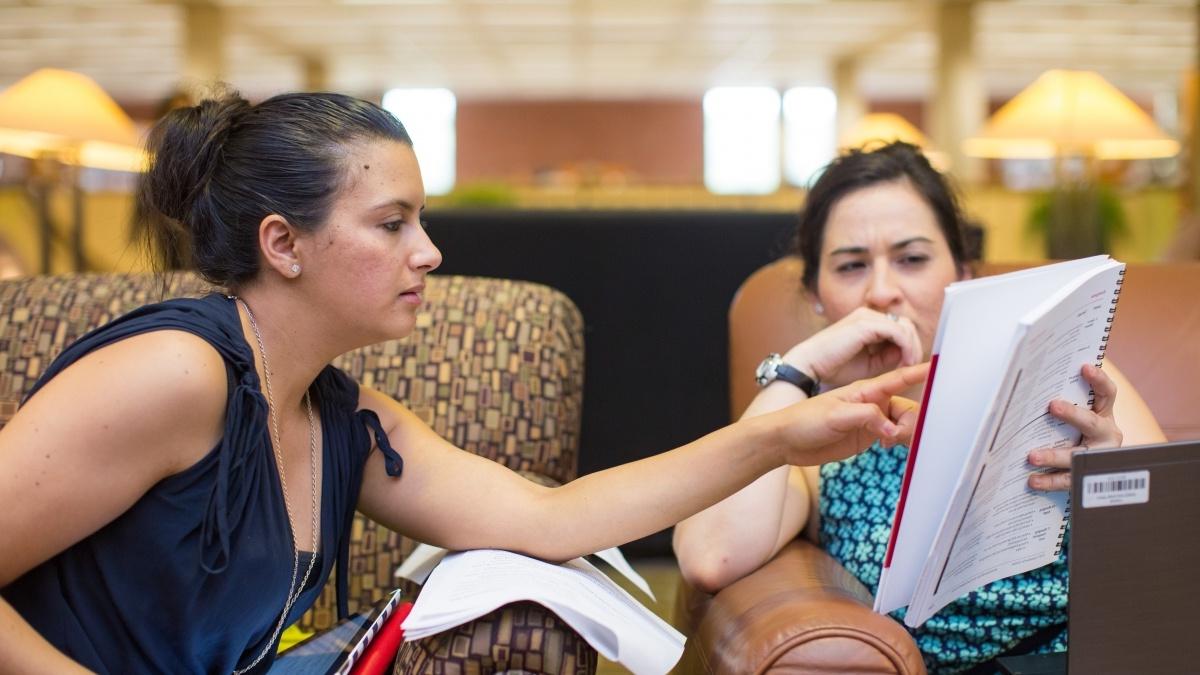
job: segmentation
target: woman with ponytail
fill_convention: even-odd
[[[234,95],[170,112],[152,132],[149,149],[155,158],[139,189],[137,214],[161,259],[185,261],[223,292],[145,306],[83,337],[51,364],[11,422],[0,433],[0,632],[0,672],[263,672],[270,666],[281,632],[310,606],[347,546],[348,527],[355,508],[408,537],[453,549],[502,548],[550,560],[565,560],[650,534],[720,500],[777,466],[818,464],[855,453],[876,437],[895,443],[911,433],[911,403],[892,397],[925,377],[922,366],[898,370],[726,427],[683,447],[550,489],[531,483],[503,466],[453,447],[394,399],[358,384],[328,363],[337,355],[364,345],[408,335],[414,327],[426,277],[442,259],[420,223],[426,196],[411,142],[401,123],[373,103],[335,94],[288,94],[253,105]]]

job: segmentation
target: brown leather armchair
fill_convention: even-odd
[[[806,540],[794,540],[764,566],[713,596],[682,585],[676,608],[677,624],[691,636],[678,673],[925,673],[925,668],[916,646],[900,623],[872,611],[871,594],[835,560]],[[1108,353],[1138,390],[1171,440],[1200,438],[1200,290],[1200,262],[1129,264]],[[738,290],[729,312],[731,415],[739,418],[757,389],[750,374],[761,359],[770,352],[782,352],[822,327],[824,322],[811,311],[800,286],[801,261],[785,257],[754,272]],[[1023,265],[984,264],[979,274],[1009,271]]]

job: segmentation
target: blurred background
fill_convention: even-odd
[[[138,145],[155,118],[224,82],[253,101],[291,90],[333,90],[373,100],[392,110],[410,129],[425,177],[433,239],[447,255],[442,272],[523,278],[554,285],[578,303],[588,325],[580,474],[685,443],[730,420],[728,378],[727,361],[727,309],[737,287],[751,272],[780,254],[815,173],[841,150],[898,139],[920,144],[959,187],[984,260],[1026,262],[1107,252],[1128,263],[1200,258],[1200,154],[1196,137],[1200,4],[1195,0],[344,0],[0,0],[0,278],[44,273],[141,271],[146,267],[128,225],[137,173],[146,161]],[[666,532],[626,547],[659,593],[658,612],[671,607],[677,576]]]
[[[1076,254],[1054,248],[1056,200],[1073,199],[1072,222],[1086,221],[1093,244],[1129,262],[1199,255],[1188,216],[1196,187],[1194,139],[1198,3],[1190,0],[988,1],[887,0],[847,2],[828,0],[238,0],[178,2],[126,0],[0,0],[0,266],[5,274],[140,269],[127,225],[138,155],[128,150],[161,112],[201,95],[209,82],[224,81],[254,101],[290,90],[336,90],[384,103],[410,127],[425,173],[431,208],[797,211],[813,173],[843,147],[898,137],[920,142],[959,183],[969,215],[982,227],[984,258],[1019,261]],[[1030,93],[1028,110],[1001,112],[1021,92]]]

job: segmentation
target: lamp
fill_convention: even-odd
[[[840,137],[839,146],[842,150],[857,149],[871,150],[875,147],[897,141],[908,143],[922,149],[924,154],[937,169],[944,171],[948,168],[948,158],[942,153],[931,150],[929,140],[920,130],[897,113],[875,112],[863,116]]]
[[[53,226],[50,218],[49,199],[52,186],[62,177],[60,167],[66,167],[73,194],[72,248],[75,270],[83,269],[83,207],[82,190],[78,181],[78,167],[89,167],[125,171],[142,171],[146,164],[146,156],[140,145],[139,133],[133,122],[109,96],[91,79],[78,73],[48,68],[35,71],[0,93],[0,151],[35,159],[31,180],[36,195],[41,237],[41,272],[49,272]]]
[[[964,142],[963,151],[972,156],[999,158],[1049,158],[1073,156],[1101,159],[1131,159],[1171,157],[1179,152],[1179,144],[1160,129],[1142,109],[1097,73],[1086,71],[1049,70],[998,110],[987,122],[980,136]]]
[[[902,141],[920,147],[926,147],[929,141],[922,132],[902,117],[894,113],[875,112],[864,115],[839,138],[839,146],[846,149],[861,148],[877,143],[890,143],[894,141]]]
[[[963,142],[964,153],[974,156],[1007,159],[1054,159],[1057,187],[1044,202],[1035,206],[1030,224],[1044,226],[1050,258],[1072,258],[1106,251],[1112,231],[1124,222],[1116,196],[1099,188],[1092,179],[1095,160],[1161,158],[1176,155],[1180,148],[1142,109],[1097,73],[1087,71],[1048,70],[1001,108],[987,121],[980,135]],[[1067,181],[1063,164],[1066,159],[1082,160],[1085,170],[1076,182]]]

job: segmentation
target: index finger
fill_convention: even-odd
[[[891,397],[925,381],[928,375],[930,364],[926,362],[917,365],[902,367],[858,383],[855,398],[865,401],[876,401]]]

